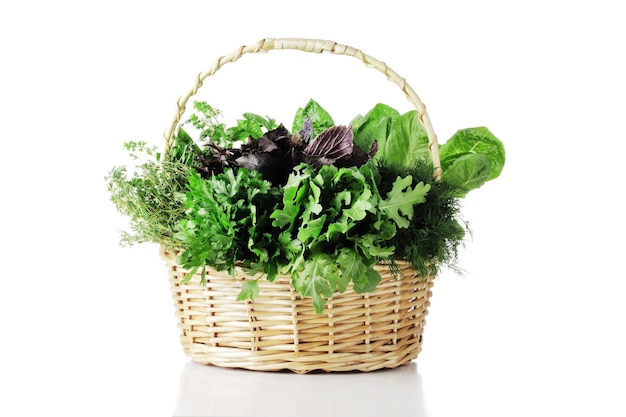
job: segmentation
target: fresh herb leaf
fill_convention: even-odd
[[[356,293],[369,293],[375,291],[382,278],[379,272],[370,266],[365,270],[365,274],[362,275],[360,280],[355,281],[353,287]]]
[[[145,142],[129,142],[124,145],[131,157],[136,160],[137,164],[131,167],[123,166],[114,167],[105,178],[112,203],[120,213],[128,218],[130,230],[121,231],[121,244],[131,246],[137,243],[154,242],[161,244],[170,249],[174,249],[180,242],[175,238],[177,222],[185,216],[184,205],[178,200],[178,196],[185,191],[186,177],[189,169],[186,158],[183,162],[168,157],[166,161],[160,160],[160,154]]]
[[[266,132],[274,129],[278,127],[275,120],[268,117],[264,117],[251,113],[243,113],[244,118],[237,121],[237,126],[227,129],[225,133],[227,139],[229,143],[234,143],[244,141],[249,138],[258,139],[263,136]]]
[[[227,270],[233,274],[237,262],[259,262],[259,257],[267,251],[268,242],[267,231],[258,225],[265,225],[266,220],[257,218],[256,213],[271,212],[278,201],[276,193],[271,184],[263,179],[260,173],[243,169],[234,170],[229,168],[222,173],[205,179],[196,173],[191,173],[188,177],[188,191],[184,198],[187,216],[179,222],[176,236],[187,248],[180,256],[183,267],[192,268],[209,264],[219,270]],[[256,244],[260,245],[259,251],[255,251]]]
[[[365,116],[357,116],[351,123],[354,130],[354,144],[358,146],[364,151],[369,152],[376,143],[378,147],[385,148],[386,139],[389,135],[391,127],[393,121],[401,115],[398,111],[385,104],[379,103],[374,106]]]
[[[241,290],[236,299],[238,301],[248,300],[255,301],[255,300],[259,293],[258,279],[253,280],[247,280],[243,282]]]
[[[312,297],[313,305],[316,313],[319,314],[323,313],[325,305],[325,299],[332,297],[333,293],[337,287],[337,282],[339,278],[339,270],[336,264],[328,254],[316,253],[304,263],[304,269],[299,273],[294,274],[293,282],[295,289],[305,296]]]
[[[338,288],[339,292],[345,292],[350,282],[360,282],[365,275],[368,268],[368,265],[364,262],[363,258],[358,251],[354,250],[351,248],[343,248],[338,255],[337,262],[340,266],[341,276],[338,282]]]
[[[446,266],[456,270],[456,263],[458,252],[470,227],[461,217],[461,208],[460,201],[457,197],[461,191],[457,186],[445,180],[437,181],[433,178],[433,163],[428,159],[417,160],[411,168],[400,168],[379,162],[378,169],[381,180],[379,185],[381,194],[387,193],[393,186],[393,178],[413,176],[413,186],[422,182],[431,186],[426,196],[426,202],[414,206],[413,218],[408,228],[400,228],[394,233],[389,243],[397,248],[394,253],[394,257],[408,260],[413,268],[420,272],[424,277],[432,271],[435,275],[440,267]]]
[[[455,160],[444,172],[445,180],[457,186],[459,190],[459,197],[464,197],[470,190],[478,188],[484,184],[488,180],[491,173],[491,160],[486,154],[465,154]]]
[[[487,181],[497,178],[500,174],[503,168],[505,161],[505,151],[503,143],[497,138],[485,127],[478,127],[460,130],[441,146],[440,151],[441,163],[444,174],[454,163],[459,158],[468,154],[479,154],[488,156],[490,160],[490,172]]]
[[[381,211],[385,212],[390,218],[394,220],[399,227],[404,228],[408,227],[413,216],[414,211],[412,207],[425,201],[425,196],[430,189],[430,185],[421,182],[411,189],[412,181],[412,176],[409,175],[403,178],[398,177],[394,183],[391,191],[387,194],[386,198],[381,201],[378,207]]]
[[[304,148],[303,152],[306,162],[316,166],[331,165],[339,160],[349,158],[353,151],[353,141],[352,128],[344,126],[334,126],[322,132]]]
[[[313,139],[322,132],[334,126],[335,124],[329,113],[325,110],[315,101],[311,98],[303,108],[298,108],[292,126],[292,132],[299,132],[308,117],[311,121],[313,130],[312,140]]]
[[[421,158],[427,154],[428,150],[428,136],[419,119],[417,111],[410,111],[393,120],[389,133],[384,145],[380,144],[375,159],[383,159],[389,164],[395,165],[399,167],[407,167],[412,165],[416,159]]]

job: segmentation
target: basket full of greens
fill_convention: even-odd
[[[164,152],[143,142],[130,142],[125,145],[130,155],[138,160],[133,169],[116,165],[106,178],[115,207],[130,220],[130,230],[122,233],[122,243],[157,242],[168,269],[184,351],[199,363],[259,370],[326,371],[371,370],[397,367],[418,357],[434,278],[442,266],[456,268],[458,250],[469,230],[460,213],[460,201],[468,192],[499,176],[506,158],[502,143],[485,127],[462,129],[440,146],[424,106],[412,88],[388,66],[357,49],[329,41],[298,39],[265,39],[219,58],[213,66],[199,74],[192,89],[178,101],[177,113],[167,132]],[[295,111],[295,118],[288,126],[268,117],[246,112],[234,126],[225,126],[216,107],[202,101],[193,101],[193,113],[183,122],[186,107],[206,79],[223,66],[247,54],[286,49],[355,57],[396,83],[416,109],[403,113],[381,103],[344,124],[337,124],[324,108],[313,99]]]

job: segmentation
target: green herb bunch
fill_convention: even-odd
[[[177,248],[180,243],[175,237],[178,223],[185,215],[184,205],[180,200],[180,194],[186,191],[187,177],[189,173],[189,166],[178,161],[170,160],[162,160],[161,154],[157,152],[156,147],[149,147],[146,142],[129,142],[124,145],[137,165],[129,167],[125,165],[114,167],[106,177],[107,184],[111,199],[118,211],[130,220],[130,231],[121,231],[121,244],[130,246],[137,243],[154,242],[171,249]]]
[[[374,292],[382,277],[374,267],[378,262],[387,262],[392,268],[396,260],[405,259],[423,276],[443,265],[455,268],[459,248],[469,229],[460,216],[460,200],[470,191],[497,177],[504,166],[504,147],[486,128],[464,129],[440,147],[443,175],[439,182],[433,178],[433,166],[428,156],[428,136],[421,125],[416,111],[401,114],[387,105],[379,104],[363,116],[357,116],[348,126],[336,125],[329,114],[312,99],[297,111],[290,131],[270,118],[248,113],[231,128],[219,122],[219,111],[204,102],[194,102],[196,113],[181,125],[174,141],[164,158],[143,143],[126,144],[133,158],[139,152],[153,159],[143,163],[130,175],[126,167],[115,167],[107,178],[112,199],[118,209],[130,218],[132,233],[123,232],[123,243],[155,242],[180,251],[180,265],[189,270],[188,279],[200,270],[203,283],[207,267],[234,273],[239,265],[258,278],[246,281],[237,299],[254,299],[258,293],[258,279],[265,278],[273,282],[281,274],[291,275],[293,287],[303,296],[311,298],[316,311],[322,313],[327,298],[350,287],[359,293]],[[199,138],[196,142],[183,128],[190,125],[197,130]]]

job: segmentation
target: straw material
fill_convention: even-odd
[[[328,300],[323,314],[316,314],[310,299],[301,297],[293,288],[289,277],[281,276],[273,283],[266,281],[259,281],[260,292],[255,301],[235,301],[242,284],[248,278],[242,270],[238,270],[234,278],[227,273],[207,269],[206,286],[200,283],[200,273],[196,274],[188,283],[181,284],[187,272],[177,264],[175,253],[162,249],[161,253],[168,267],[172,291],[181,334],[181,342],[185,353],[198,363],[265,371],[290,370],[301,374],[316,370],[331,371],[371,371],[383,368],[393,368],[406,364],[417,357],[422,348],[422,337],[433,284],[432,276],[422,277],[416,274],[406,262],[400,262],[400,275],[390,274],[389,265],[380,264],[376,266],[383,279],[374,293],[357,294],[349,288],[345,293],[337,294]]]
[[[184,351],[198,363],[263,371],[291,370],[300,374],[316,370],[331,371],[371,371],[383,368],[394,368],[414,360],[421,350],[424,327],[433,283],[433,276],[421,277],[406,262],[398,261],[400,272],[397,276],[390,273],[389,265],[378,264],[376,268],[383,279],[373,294],[357,294],[350,288],[344,293],[334,295],[327,303],[323,314],[315,314],[310,298],[302,298],[292,287],[290,277],[282,276],[274,282],[259,280],[259,294],[254,302],[236,300],[242,284],[247,278],[242,270],[237,271],[236,277],[207,268],[205,287],[198,273],[186,284],[181,283],[187,272],[176,263],[176,254],[162,249],[162,255],[168,267]],[[218,58],[213,65],[198,75],[191,89],[178,100],[175,116],[165,134],[165,153],[171,148],[188,101],[195,95],[205,80],[227,64],[236,61],[246,54],[264,53],[273,50],[291,50],[349,56],[359,59],[369,68],[376,69],[397,85],[416,109],[429,140],[428,151],[434,167],[433,177],[439,181],[441,173],[437,139],[423,103],[406,81],[384,63],[354,48],[326,40],[288,38],[284,39],[265,39]]]

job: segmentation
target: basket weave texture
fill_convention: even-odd
[[[289,276],[279,276],[275,282],[259,281],[259,294],[254,301],[235,301],[243,283],[249,277],[239,268],[234,276],[206,267],[206,285],[202,285],[200,273],[195,274],[187,283],[182,283],[188,272],[177,263],[177,253],[161,248],[161,254],[168,268],[183,351],[197,363],[265,371],[290,370],[301,374],[316,371],[371,371],[384,368],[394,368],[408,363],[417,357],[422,347],[422,338],[434,277],[430,274],[424,278],[415,272],[407,262],[398,261],[399,273],[392,274],[388,264],[377,264],[376,269],[383,279],[373,293],[357,294],[349,287],[346,292],[336,294],[328,300],[323,314],[316,314],[310,299],[302,297],[294,290]],[[285,49],[350,56],[361,60],[367,67],[376,69],[397,85],[416,109],[429,138],[429,155],[435,167],[434,178],[441,176],[437,141],[424,105],[407,82],[384,63],[354,48],[331,41],[290,38],[286,39],[265,39],[221,57],[208,69],[199,73],[191,90],[179,98],[175,116],[165,135],[167,152],[173,144],[177,128],[190,98],[194,96],[205,80],[227,63],[236,62],[242,55]]]
[[[391,274],[387,263],[375,266],[382,276],[382,280],[374,293],[357,294],[350,289],[329,299],[323,314],[315,314],[310,299],[303,299],[292,287],[289,276],[281,276],[274,282],[259,282],[260,291],[254,302],[235,302],[242,283],[247,277],[240,269],[235,278],[226,272],[207,270],[206,285],[202,285],[198,273],[186,284],[181,283],[187,272],[176,263],[176,254],[161,250],[169,270],[171,286],[181,333],[181,342],[185,353],[198,363],[266,371],[289,369],[300,374],[316,370],[333,371],[371,371],[383,368],[393,368],[408,363],[417,357],[422,348],[422,339],[433,283],[430,275],[425,279],[414,272],[407,263],[400,262],[400,275]]]

